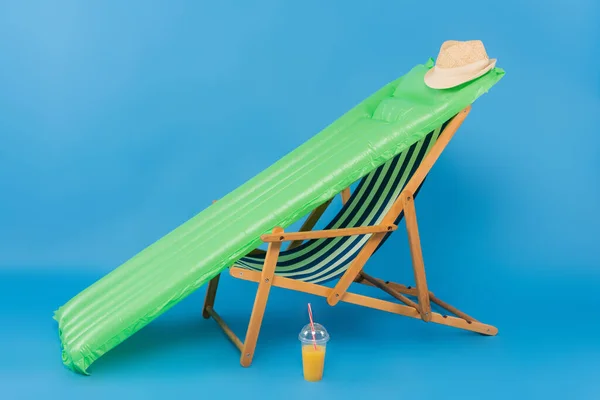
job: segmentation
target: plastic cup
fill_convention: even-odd
[[[305,325],[302,329],[299,335],[299,339],[301,343],[303,370],[304,380],[313,382],[321,380],[323,376],[326,348],[327,343],[330,338],[328,333],[324,327],[318,323],[314,323],[314,338],[312,328],[310,324]]]

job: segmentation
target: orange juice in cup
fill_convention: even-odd
[[[326,345],[329,340],[329,334],[323,326],[315,322],[314,325],[309,324],[305,325],[299,335],[299,339],[301,343],[303,370],[304,379],[307,381],[321,381],[323,374],[326,350]]]

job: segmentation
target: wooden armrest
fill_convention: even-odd
[[[345,236],[363,235],[366,234],[390,232],[396,230],[397,226],[393,224],[384,225],[370,226],[350,228],[301,232],[295,232],[275,234],[267,234],[261,235],[261,239],[265,242],[278,242],[313,239],[327,238],[331,238]]]

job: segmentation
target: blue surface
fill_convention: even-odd
[[[361,393],[416,398],[598,398],[599,343],[597,337],[599,271],[600,137],[597,133],[600,86],[599,62],[600,4],[593,1],[411,2],[339,2],[164,2],[1,2],[0,7],[0,311],[0,398],[136,398],[261,393],[261,398],[305,398],[312,395],[351,398]],[[479,101],[431,175],[417,203],[430,288],[441,298],[499,329],[499,336],[490,338],[348,305],[328,307],[322,299],[274,289],[252,368],[239,368],[237,353],[213,321],[201,319],[202,289],[97,362],[90,377],[77,376],[62,366],[53,311],[87,285],[277,160],[379,87],[435,55],[443,39],[482,39],[507,76]],[[315,385],[302,381],[297,333],[306,321],[306,301],[312,301],[316,318],[331,332],[325,380]],[[249,317],[255,285],[223,278],[216,306],[241,335]],[[372,275],[411,284],[405,234],[399,231],[367,267]],[[523,87],[532,88],[536,96],[522,96]],[[292,120],[294,129],[282,131]]]

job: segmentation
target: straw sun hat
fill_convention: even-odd
[[[481,76],[493,68],[496,63],[496,59],[489,59],[484,46],[480,40],[460,41],[451,40],[443,43],[440,49],[435,66],[426,73],[424,79],[426,85],[435,89],[444,89],[454,87],[474,79]]]

